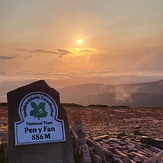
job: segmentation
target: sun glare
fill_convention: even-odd
[[[77,42],[80,46],[83,42],[83,40],[82,39],[78,39]]]

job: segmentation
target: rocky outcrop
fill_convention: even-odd
[[[163,158],[162,141],[159,139],[155,139],[138,135],[123,133],[108,133],[104,135],[94,136],[90,136],[85,134],[84,128],[82,126],[79,122],[75,122],[71,130],[71,134],[72,138],[74,153],[75,162],[78,163],[163,163]],[[8,158],[7,143],[1,143],[0,146],[0,163],[7,163]]]
[[[73,142],[74,154],[75,161],[81,163],[90,163],[92,162],[91,157],[87,143],[86,136],[84,131],[80,123],[79,122],[75,122],[73,126],[71,132]]]
[[[67,108],[67,113],[69,117],[69,123],[71,127],[75,120],[82,122],[83,126],[79,123],[73,125],[71,132],[74,148],[74,152],[76,163],[90,162],[95,163],[105,162],[112,163],[116,162],[131,163],[163,163],[163,152],[162,148],[163,128],[163,112],[162,108],[132,108],[128,109],[112,108],[81,108],[79,109],[70,107],[72,108]],[[7,155],[7,143],[8,139],[7,128],[7,108],[0,108],[0,163],[7,163],[1,161],[8,157]]]
[[[144,137],[140,139],[141,142],[155,147],[163,150],[163,140],[158,139],[154,139],[146,137]]]
[[[163,152],[162,148],[157,148],[163,146],[160,146],[160,141],[157,141],[151,138],[146,138],[142,137],[144,136],[131,134],[129,135],[125,133],[107,134],[94,137],[86,137],[84,130],[80,123],[76,122],[73,126],[71,131],[74,148],[74,153],[75,159],[77,163],[163,163]],[[147,144],[148,140],[150,140],[150,142],[155,142],[155,144]]]

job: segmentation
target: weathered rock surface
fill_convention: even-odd
[[[163,150],[163,140],[159,139],[154,139],[146,137],[144,137],[140,139],[141,142],[147,144],[158,148]]]
[[[77,153],[76,158],[76,162],[79,163],[86,161],[94,163],[119,163],[140,163],[138,162],[147,163],[163,163],[163,153],[162,146],[156,145],[156,141],[162,141],[163,137],[163,108],[132,108],[126,109],[98,108],[91,108],[87,107],[83,108],[70,108],[66,108],[69,120],[70,125],[71,127],[74,121],[79,120],[83,124],[78,124],[79,128],[76,129],[72,127],[72,138],[74,145],[78,147],[74,149],[74,154]],[[0,155],[5,153],[5,157],[3,155],[3,159],[8,157],[7,152],[7,144],[5,144],[7,141],[7,108],[0,106]],[[154,144],[150,144],[148,140],[156,140]],[[80,157],[81,162],[77,161]],[[0,159],[0,163],[4,163]]]
[[[157,141],[151,138],[145,138],[142,136],[135,136],[134,133],[129,135],[129,134],[124,133],[114,134],[107,134],[94,137],[87,137],[85,136],[83,127],[78,123],[74,124],[74,125],[72,129],[72,136],[74,144],[74,152],[75,156],[79,156],[74,158],[76,158],[76,162],[83,163],[137,163],[163,163],[163,150],[160,148],[155,148],[158,147],[163,147],[161,146],[160,145],[160,141]],[[149,145],[148,141],[143,141],[145,140],[149,140],[153,142],[154,140],[154,145],[153,143]]]

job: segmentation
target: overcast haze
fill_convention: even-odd
[[[117,84],[122,83],[150,82],[163,79],[163,0],[47,0],[0,0],[0,78],[0,84],[1,96],[0,100],[4,99],[6,92],[28,83],[41,79],[45,80],[52,86],[57,88],[68,85],[87,83]],[[83,45],[76,44],[79,38],[83,39]]]

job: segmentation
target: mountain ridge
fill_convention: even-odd
[[[132,107],[136,107],[143,106],[141,107],[150,106],[155,107],[159,106],[163,106],[163,80],[162,80],[152,82],[136,83],[126,84],[108,85],[96,83],[90,83],[78,85],[74,85],[68,86],[57,90],[60,92],[62,102],[73,102],[78,103],[84,105],[95,104],[116,105],[127,105]]]

